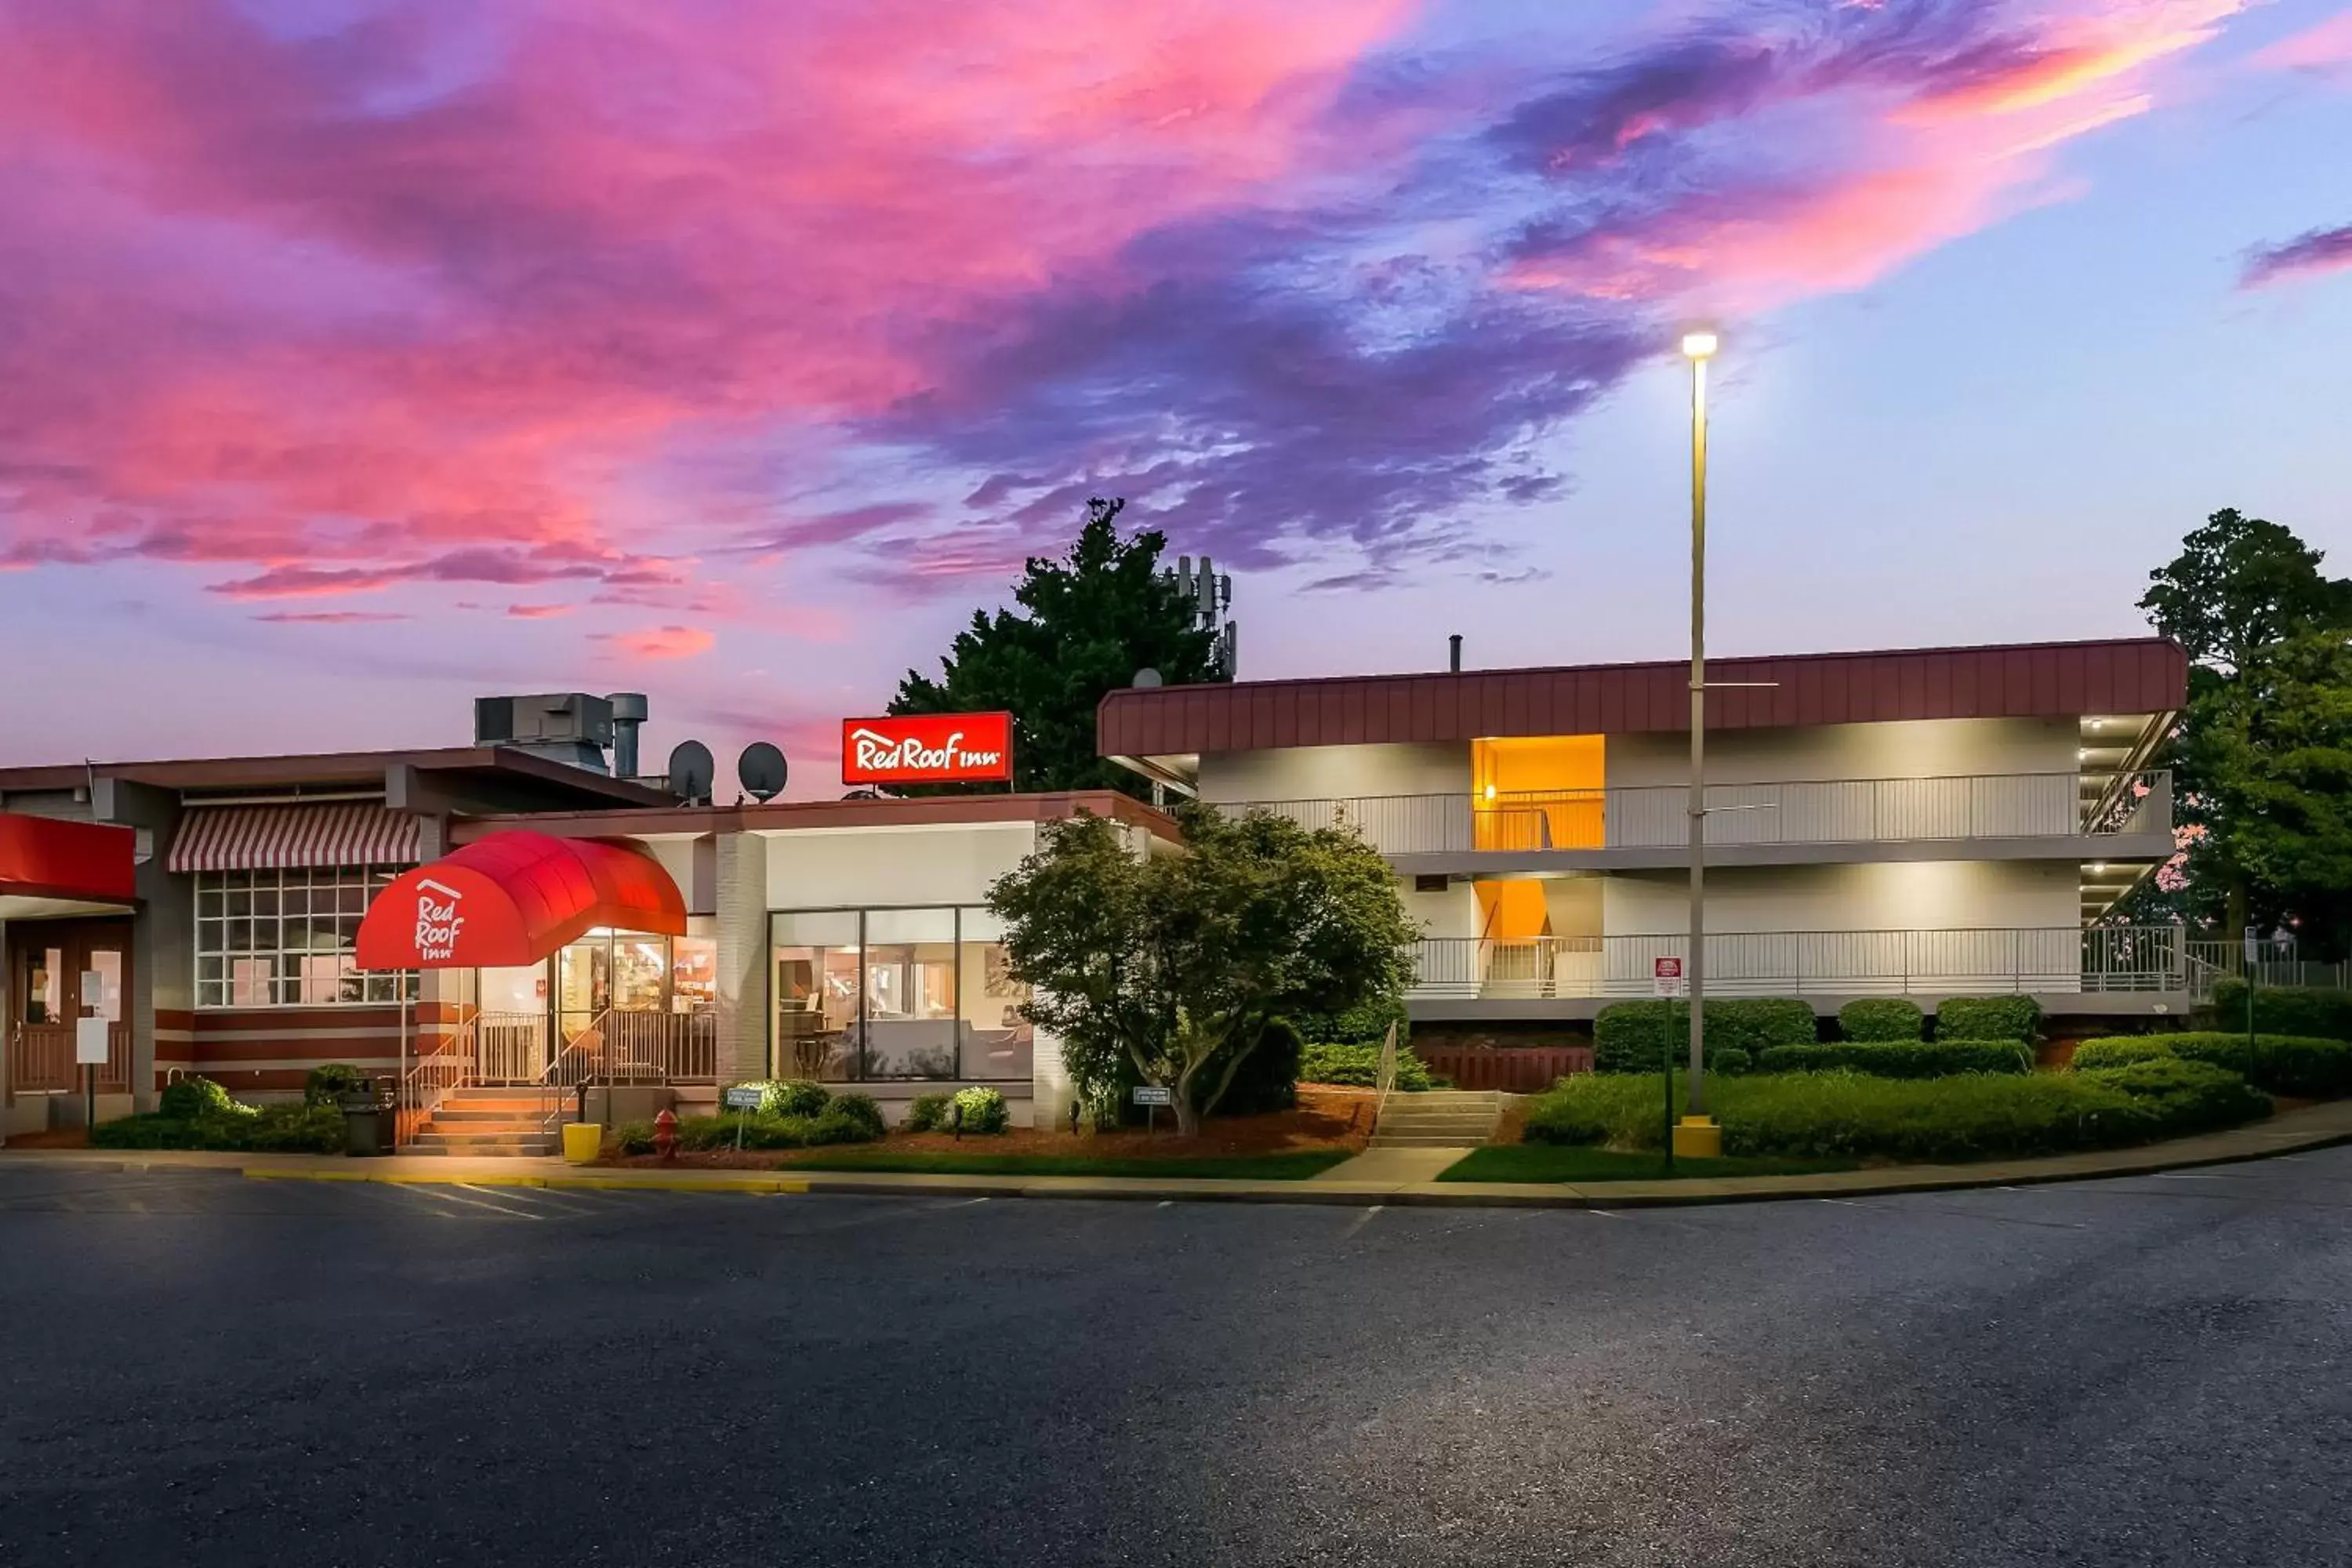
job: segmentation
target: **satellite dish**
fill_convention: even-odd
[[[1149,666],[1136,671],[1131,681],[1132,687],[1138,689],[1155,689],[1163,686],[1163,678],[1159,670]]]
[[[688,740],[677,744],[670,754],[667,772],[668,785],[673,795],[689,804],[709,801],[715,774],[714,758],[709,748],[698,741]]]
[[[760,741],[748,745],[740,755],[737,766],[740,783],[746,792],[763,804],[772,798],[785,787],[788,773],[786,758],[778,747],[769,742]]]

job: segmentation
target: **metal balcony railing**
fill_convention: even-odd
[[[1982,838],[2169,834],[2172,822],[2171,776],[2168,769],[2121,774],[2051,773],[1711,784],[1706,793],[1709,845],[1821,845]],[[1223,811],[1267,810],[1310,827],[1351,825],[1385,855],[1399,855],[1687,846],[1688,791],[1680,784],[1598,790],[1505,793],[1478,799],[1464,793],[1228,803]]]
[[[1978,929],[1709,933],[1706,942],[1706,994],[1717,997],[2004,993],[2171,993],[2189,990],[2190,962],[2181,928],[2165,927]],[[1611,998],[1651,995],[1655,960],[1688,957],[1687,936],[1678,934],[1572,938],[1428,938],[1417,944],[1412,995],[1426,998]]]

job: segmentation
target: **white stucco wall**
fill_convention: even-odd
[[[2022,861],[1908,861],[1846,865],[1709,869],[1706,878],[1706,921],[1714,932],[1748,932],[2051,928],[2079,926],[2079,868],[2073,863]],[[1687,878],[1680,871],[1614,875],[1602,879],[1605,930],[1608,936],[1680,934],[1687,931]]]
[[[2072,773],[2076,769],[2080,725],[2068,719],[1979,719],[1853,724],[1709,732],[1706,744],[1706,775],[1713,784]],[[1607,784],[1611,788],[1685,784],[1688,777],[1688,735],[1651,733],[1609,737],[1606,752]]]
[[[1415,892],[1412,878],[1399,879],[1398,890],[1407,919],[1429,938],[1466,937],[1478,935],[1478,909],[1475,884],[1466,879],[1451,882],[1443,892]]]
[[[1035,825],[1024,823],[796,830],[767,837],[768,908],[774,910],[978,904],[984,902],[989,885],[1035,847]]]
[[[1318,746],[1202,755],[1198,775],[1202,800],[1216,803],[1324,799],[1365,796],[1467,794],[1473,782],[1468,742]]]

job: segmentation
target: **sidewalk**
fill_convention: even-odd
[[[1268,1182],[1081,1176],[942,1175],[864,1172],[622,1169],[570,1165],[559,1159],[470,1159],[418,1156],[362,1161],[338,1157],[131,1151],[0,1151],[0,1174],[47,1170],[141,1173],[205,1172],[253,1179],[758,1194],[817,1194],[1206,1201],[1342,1205],[1618,1208],[1882,1194],[2123,1177],[2191,1166],[2231,1163],[2352,1142],[2352,1100],[2291,1110],[2249,1127],[2132,1149],[2024,1160],[1766,1177],[1572,1184],[1442,1183],[1415,1173],[1393,1178]]]

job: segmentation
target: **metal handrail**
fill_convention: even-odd
[[[2168,769],[2120,773],[2055,773],[1720,783],[1708,786],[1711,844],[1833,844],[2049,837],[2108,837],[2128,832],[2165,832],[2170,826],[2172,794]],[[1681,847],[1688,842],[1687,787],[1670,784],[1575,790],[1376,795],[1221,803],[1217,809],[1232,814],[1265,809],[1308,826],[1351,826],[1385,854]]]
[[[1710,932],[1706,949],[1710,994],[1719,995],[1964,994],[1976,991],[2178,993],[2191,990],[2190,959],[2181,927],[2056,927]],[[1417,942],[1412,994],[1426,997],[1610,998],[1651,995],[1656,959],[1689,957],[1685,934],[1666,933],[1571,938],[1430,937]]]
[[[1394,1086],[1398,1063],[1398,1025],[1392,1021],[1386,1029],[1380,1055],[1375,1085],[1377,1090],[1372,1128],[1377,1131],[1381,1118],[1384,1113],[1386,1101]]]
[[[445,1036],[441,1049],[429,1054],[423,1053],[402,1073],[395,1107],[395,1147],[410,1144],[444,1100],[471,1080],[476,1037],[474,1018],[462,1019],[455,1032]]]

